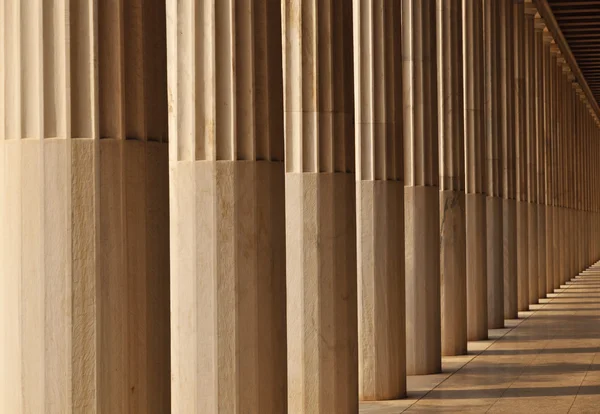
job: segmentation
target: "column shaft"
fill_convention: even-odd
[[[404,250],[404,213],[402,117],[402,101],[401,20],[401,1],[355,0],[353,4],[355,17],[354,40],[356,151],[356,179],[358,290],[358,326],[359,396],[361,400],[401,399],[406,393],[406,364]]]
[[[484,102],[485,98],[484,71],[484,63],[483,0],[463,0],[463,37],[465,108],[465,149],[466,167],[466,258],[467,292],[467,340],[483,340],[488,338],[486,248],[486,212],[485,181],[484,177],[486,165],[485,138],[485,123]]]
[[[486,180],[486,234],[487,240],[486,244],[488,308],[488,328],[499,328],[504,327],[504,285],[503,272],[502,203],[501,192],[502,188],[501,159],[502,151],[499,124],[499,72],[496,64],[500,60],[499,47],[499,2],[495,0],[485,0],[484,4],[485,74],[486,158],[487,175]]]
[[[219,0],[169,0],[167,4],[169,84],[171,247],[172,251],[171,308],[172,333],[171,350],[173,413],[236,413],[253,412],[278,413],[286,411],[286,319],[284,164],[280,5],[266,0],[255,1],[252,9],[238,2]]]
[[[356,222],[356,197],[353,110],[352,2],[337,0],[292,0],[282,2],[285,130],[285,184],[287,271],[288,411],[296,413],[345,413],[358,411],[357,302]]]
[[[439,198],[439,177],[438,148],[436,34],[436,1],[403,0],[402,20],[403,92],[404,125],[405,195],[406,286],[407,336],[407,375],[436,373],[441,371],[440,251]]]
[[[517,213],[517,254],[518,296],[518,311],[528,311],[529,301],[528,251],[528,240],[527,233],[528,229],[527,218],[528,210],[527,187],[527,153],[525,105],[525,52],[524,37],[525,19],[523,2],[514,2],[514,36],[515,66],[515,104],[514,108],[515,118],[516,157]]]
[[[499,34],[500,40],[500,75],[499,79],[500,119],[500,134],[502,142],[502,188],[503,202],[502,206],[503,216],[503,246],[504,312],[504,319],[518,319],[517,256],[516,183],[516,155],[514,117],[514,86],[515,82],[514,69],[514,23],[513,0],[499,0],[500,14]]]
[[[461,0],[437,0],[438,67],[440,72],[438,87],[438,98],[440,173],[440,250],[442,355],[460,355],[467,353],[467,307],[465,193],[464,118],[460,116],[464,103],[463,93],[462,18]]]

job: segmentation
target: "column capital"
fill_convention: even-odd
[[[536,13],[534,19],[534,27],[536,31],[536,32],[541,31],[542,31],[546,28],[546,24],[544,19],[538,14],[540,13]]]
[[[549,31],[547,25],[543,31],[543,39],[545,44],[547,44],[552,45],[554,40],[553,34]]]
[[[536,15],[538,11],[536,5],[530,0],[526,0],[524,5],[524,9],[525,15],[532,18]]]
[[[556,56],[560,58],[562,55],[562,54],[559,47],[553,39],[550,45],[550,50],[552,54],[552,55]]]

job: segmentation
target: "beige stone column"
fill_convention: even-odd
[[[514,21],[513,0],[499,0],[500,16],[499,32],[500,42],[500,73],[499,82],[500,116],[499,120],[502,151],[503,241],[504,319],[518,319],[517,253],[516,188],[516,154],[514,120],[514,87],[515,83],[514,68]]]
[[[503,276],[502,201],[501,194],[502,187],[501,160],[502,150],[499,123],[500,104],[499,97],[499,72],[497,63],[500,59],[499,46],[499,2],[495,0],[484,0],[484,33],[485,69],[486,165],[487,172],[486,181],[486,203],[487,271],[488,311],[488,328],[504,328],[504,281]]]
[[[463,35],[465,120],[466,198],[466,266],[467,288],[467,340],[483,340],[488,338],[486,247],[486,217],[485,174],[486,163],[484,102],[485,98],[484,59],[483,0],[463,0]]]
[[[554,50],[554,41],[551,33],[546,29],[544,32],[544,39],[547,48],[547,52],[545,87],[548,92],[548,108],[547,117],[548,137],[550,148],[548,163],[550,169],[547,179],[547,212],[546,223],[547,233],[546,254],[548,275],[550,276],[547,287],[549,293],[553,293],[555,289],[559,288],[558,256],[557,252],[558,246],[558,235],[556,212],[556,196],[557,192],[556,185],[557,176],[559,172],[557,169],[557,137],[555,75],[556,63]]]
[[[536,124],[537,172],[537,220],[538,218],[537,231],[538,273],[538,291],[537,298],[546,298],[546,215],[545,196],[546,152],[545,131],[544,102],[545,90],[543,79],[543,30],[545,27],[545,23],[543,19],[536,15],[534,22],[535,41],[535,55],[534,59],[535,65],[535,93],[536,109],[535,120]]]
[[[459,355],[467,353],[467,302],[466,267],[465,177],[464,119],[461,113],[464,107],[462,39],[462,15],[461,0],[437,0],[437,21],[438,71],[439,162],[440,178],[440,260],[442,355]]]
[[[554,285],[553,268],[551,262],[551,256],[553,255],[552,244],[552,212],[550,204],[551,197],[552,151],[552,147],[550,117],[550,95],[551,91],[548,83],[549,75],[550,53],[550,43],[552,40],[552,36],[546,27],[542,34],[543,39],[542,54],[542,81],[543,99],[542,103],[544,131],[543,137],[544,149],[544,172],[542,185],[544,189],[544,197],[543,201],[545,214],[543,226],[544,228],[544,254],[545,280],[545,288],[544,296],[554,292]]]
[[[552,95],[552,117],[551,115],[552,127],[553,155],[553,182],[552,213],[553,241],[552,239],[553,253],[551,256],[554,276],[554,289],[558,289],[561,283],[560,279],[561,275],[560,245],[562,238],[560,226],[559,192],[560,192],[559,183],[562,173],[560,169],[560,153],[561,149],[560,142],[560,124],[559,120],[560,110],[560,106],[558,82],[559,70],[557,61],[559,52],[558,47],[554,41],[550,46],[551,55],[550,72],[550,80]]]
[[[528,222],[529,296],[529,304],[538,303],[538,242],[537,237],[538,233],[537,182],[537,158],[536,133],[537,129],[536,118],[536,97],[535,93],[536,79],[536,73],[534,17],[537,10],[532,2],[525,2],[525,9],[526,16],[525,23],[525,34],[524,38],[525,46],[526,75],[525,77],[526,87],[525,108],[528,175],[527,173],[528,189],[528,197],[529,203],[527,224]]]
[[[402,0],[402,30],[404,134],[405,185],[406,296],[407,326],[407,375],[439,373],[441,366],[440,261],[439,188],[437,96],[436,25],[436,1]]]
[[[357,310],[356,207],[353,101],[352,2],[333,0],[291,0],[282,2],[285,138],[286,267],[287,271],[288,412],[296,413],[345,413],[358,411]]]
[[[401,0],[381,2],[374,0],[354,0],[353,5],[354,19],[354,66],[355,96],[357,245],[358,279],[359,396],[361,400],[398,399],[406,394],[406,364],[404,250],[404,194],[403,175],[402,100],[401,9]]]
[[[135,412],[161,413],[169,410],[169,286],[166,43],[164,37],[165,11],[159,2],[120,1],[109,7],[103,3],[54,1],[6,1],[0,5],[1,49],[0,168],[0,413]],[[142,28],[147,25],[156,29],[142,36]]]
[[[524,40],[525,32],[525,18],[523,1],[515,1],[513,6],[514,18],[514,50],[515,96],[514,103],[516,151],[516,174],[517,216],[517,259],[518,311],[526,311],[529,307],[528,240],[528,230],[527,217],[528,213],[527,160],[527,153],[525,105],[525,44]]]
[[[267,1],[256,1],[252,9],[238,2],[218,0],[168,0],[167,5],[168,62],[170,149],[169,153],[170,177],[172,273],[171,292],[172,413],[245,412],[278,413],[286,411],[285,248],[282,83],[280,5]],[[292,289],[295,298],[303,293]]]

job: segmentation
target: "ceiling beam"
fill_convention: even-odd
[[[594,94],[590,88],[569,46],[549,5],[547,0],[534,0],[539,13],[544,20],[549,30],[552,34],[563,55],[570,67],[577,81],[581,86],[597,117],[600,118],[600,108]],[[565,5],[575,6],[578,3],[590,5],[590,2],[564,1]],[[577,22],[576,24],[582,24],[585,22]],[[595,25],[600,25],[597,21]]]

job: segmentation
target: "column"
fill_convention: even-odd
[[[440,260],[442,355],[461,355],[467,353],[467,302],[466,265],[465,176],[464,118],[459,115],[464,108],[463,87],[462,20],[461,0],[437,0],[437,28],[439,81],[438,90],[440,197]]]
[[[537,160],[536,133],[537,127],[535,115],[536,104],[535,95],[536,76],[535,71],[536,64],[535,55],[535,45],[534,16],[537,10],[532,2],[525,2],[525,34],[524,38],[525,60],[525,68],[526,72],[525,79],[525,115],[527,150],[527,163],[528,167],[527,176],[529,205],[528,206],[528,254],[529,264],[528,268],[529,278],[529,304],[538,303],[538,242],[537,237],[538,233],[537,194]]]
[[[499,72],[496,65],[500,58],[499,49],[499,2],[495,0],[484,0],[485,99],[486,167],[487,171],[486,182],[486,245],[488,308],[488,328],[492,329],[504,327],[504,283],[503,274],[502,201],[501,194],[502,187],[501,160],[502,150],[499,123]]]
[[[172,337],[171,341],[172,413],[251,412],[279,413],[287,410],[286,398],[285,257],[284,164],[280,7],[271,1],[256,1],[252,9],[239,2],[219,0],[168,0],[167,5],[169,82],[170,146],[169,150],[172,261],[171,304]],[[292,291],[297,298],[301,291]]]
[[[292,0],[282,2],[285,142],[285,216],[287,273],[288,411],[295,413],[345,413],[358,411],[356,213],[353,100],[352,3],[340,0]]]
[[[407,375],[413,375],[437,373],[441,371],[441,319],[440,296],[440,259],[439,188],[437,92],[436,35],[436,1],[403,0],[402,19],[403,92],[404,126],[405,192],[406,305],[407,341]]]
[[[517,221],[517,259],[518,311],[526,311],[529,307],[528,241],[528,231],[527,216],[528,211],[527,188],[527,151],[525,110],[525,53],[524,34],[525,25],[524,2],[515,0],[513,8],[514,12],[514,38],[515,98],[514,103],[516,151]]]
[[[354,53],[356,160],[357,255],[358,269],[358,339],[359,399],[364,400],[400,399],[406,392],[406,364],[404,250],[404,196],[403,173],[402,104],[401,17],[401,1],[354,0],[353,4],[354,20]]]
[[[543,105],[543,112],[544,134],[543,139],[545,151],[544,152],[544,173],[543,177],[544,197],[545,220],[543,224],[545,234],[543,248],[544,246],[544,261],[546,284],[546,289],[543,296],[554,292],[554,279],[552,261],[552,256],[554,255],[552,243],[553,238],[552,217],[551,201],[552,195],[551,191],[552,163],[552,153],[553,149],[552,132],[550,117],[551,95],[551,89],[548,82],[550,74],[550,44],[553,37],[546,26],[542,34],[543,38],[542,58],[542,75]]]
[[[546,208],[545,203],[546,195],[545,186],[546,164],[546,140],[545,133],[544,100],[545,92],[543,78],[543,50],[544,46],[543,37],[543,30],[545,27],[545,21],[536,14],[534,21],[534,40],[535,88],[536,104],[535,108],[536,136],[537,162],[537,217],[538,221],[537,226],[538,277],[538,289],[537,298],[546,298],[546,282]]]
[[[0,275],[0,367],[0,412],[29,412],[166,412],[170,408],[169,341],[169,256],[166,53],[164,34],[165,10],[159,1],[118,1],[114,6],[57,0],[23,2],[7,0],[0,7],[2,58],[2,101],[11,105],[0,105],[3,121],[0,130]],[[153,27],[155,31],[142,31],[145,26]]]
[[[483,0],[463,0],[463,35],[465,122],[465,147],[466,169],[465,173],[466,209],[466,266],[467,288],[467,340],[484,340],[488,338],[487,297],[486,244],[486,216],[485,175],[486,161],[484,104],[485,100],[484,69],[484,54],[483,45],[484,41],[483,22]]]
[[[517,260],[516,181],[516,157],[514,119],[514,47],[513,0],[500,0],[499,3],[501,20],[499,26],[500,48],[500,83],[499,87],[500,109],[500,134],[502,142],[502,188],[503,202],[502,206],[503,216],[503,257],[504,263],[503,267],[504,291],[504,319],[518,319]]]
[[[563,236],[559,234],[557,204],[558,190],[557,183],[560,172],[558,168],[558,137],[556,75],[556,51],[558,48],[552,38],[549,45],[548,71],[547,86],[549,93],[549,117],[548,121],[550,130],[551,152],[551,170],[549,182],[549,193],[547,213],[547,228],[551,229],[548,235],[547,252],[547,261],[552,277],[552,283],[551,287],[552,291],[560,287],[560,274],[559,269],[560,265],[558,252],[559,246],[559,238]]]

